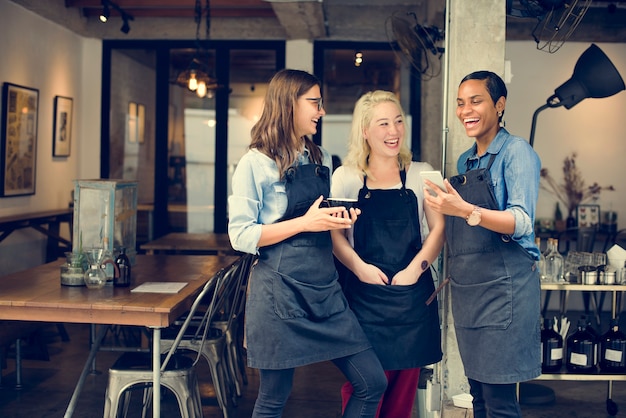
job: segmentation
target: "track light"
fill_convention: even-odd
[[[104,23],[106,23],[108,20],[110,16],[110,9],[108,3],[105,1],[103,1],[103,9],[99,17],[100,21]]]
[[[128,21],[129,20],[127,16],[122,14],[123,24],[120,29],[120,31],[127,35],[130,30],[130,27]]]
[[[126,12],[119,6],[115,3],[110,0],[102,0],[102,4],[103,8],[101,13],[99,17],[100,21],[104,23],[108,21],[110,16],[110,9],[114,9],[122,17],[123,23],[119,30],[125,34],[128,34],[130,30],[129,20],[130,21],[134,20],[134,17]]]

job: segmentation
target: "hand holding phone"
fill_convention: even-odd
[[[432,171],[422,171],[419,173],[423,181],[425,179],[430,181],[440,188],[445,192],[447,190],[444,184],[443,178],[441,172],[439,171],[434,170]],[[436,190],[432,190],[433,193],[436,193]]]

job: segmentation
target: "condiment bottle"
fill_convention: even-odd
[[[131,280],[131,266],[130,261],[126,253],[125,247],[121,247],[120,252],[115,261],[117,265],[119,270],[119,274],[114,278],[114,287],[129,287]]]
[[[542,362],[542,373],[555,373],[561,370],[563,362],[563,337],[553,329],[553,321],[547,318],[544,322],[544,326],[541,332]]]
[[[602,372],[611,373],[620,373],[622,374],[626,372],[626,335],[619,330],[617,319],[612,319],[609,330],[601,337],[600,346],[600,368]]]

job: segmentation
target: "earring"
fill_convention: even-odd
[[[498,113],[498,117],[502,117],[503,113],[504,112],[500,111]]]

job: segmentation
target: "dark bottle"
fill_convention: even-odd
[[[566,364],[568,371],[578,373],[591,373],[595,371],[595,355],[596,339],[586,328],[586,322],[583,318],[578,321],[577,331],[567,338],[566,346],[567,348],[567,355]]]
[[[553,321],[547,318],[544,322],[544,327],[541,332],[542,362],[542,373],[555,373],[561,370],[563,362],[563,340],[560,334],[555,331],[552,327]]]
[[[119,271],[119,275],[114,278],[114,287],[129,287],[131,280],[131,267],[130,260],[126,254],[126,250],[123,246],[120,250],[120,253],[117,257],[115,261],[118,267]]]
[[[602,372],[611,373],[626,373],[626,335],[619,330],[617,319],[612,319],[609,331],[601,337],[600,346],[600,368]]]
[[[599,347],[601,336],[600,332],[597,331],[593,326],[590,319],[589,320],[584,314],[581,319],[586,321],[586,329],[589,333],[593,335],[594,339],[594,364],[598,365],[599,357]]]

